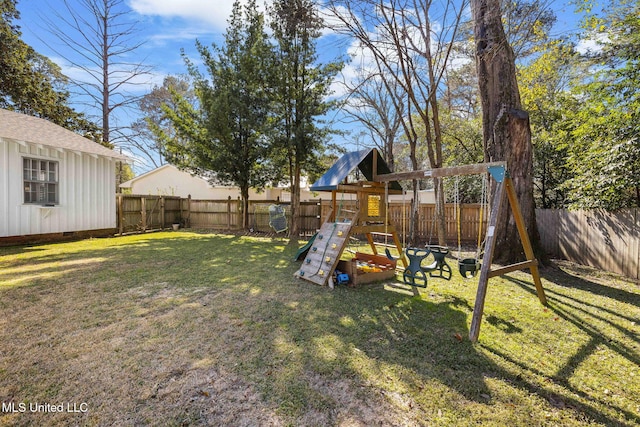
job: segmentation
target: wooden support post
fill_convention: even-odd
[[[535,257],[525,226],[512,179],[506,175],[503,182],[498,182],[494,203],[491,211],[486,238],[485,254],[483,259],[469,335],[470,340],[474,343],[478,340],[489,278],[526,268],[530,269],[539,299],[542,304],[546,305],[546,298],[539,275],[538,262]],[[501,267],[491,272],[491,267],[495,245],[495,227],[498,221],[498,215],[506,194],[508,198],[521,241],[527,260],[523,262]]]
[[[336,221],[336,217],[335,216],[337,213],[337,193],[336,191],[332,191],[332,199],[331,210],[332,214],[331,221],[334,222]]]
[[[505,177],[505,183],[507,194],[512,210],[517,228],[527,260],[533,263],[529,267],[531,274],[533,278],[539,300],[543,305],[547,304],[544,290],[540,278],[537,261],[534,254],[522,215],[512,179],[509,177]]]
[[[537,260],[529,260],[514,264],[506,266],[491,270],[489,274],[489,278],[506,274],[510,272],[521,270],[526,268],[530,268],[533,266],[537,266],[538,264]]]
[[[374,255],[378,255],[377,247],[376,246],[371,233],[365,233],[365,235],[370,246],[372,250]]]
[[[238,196],[236,203],[237,204],[236,215],[237,219],[237,223],[236,228],[240,228],[241,230],[243,223],[243,207],[242,202],[240,198],[240,196]]]
[[[479,279],[471,325],[469,333],[469,337],[472,342],[477,342],[479,336],[485,301],[490,271],[496,242],[495,235],[495,229],[498,222],[500,210],[504,200],[504,182],[499,182],[496,188],[496,192],[488,224],[485,243],[485,250]]]
[[[402,246],[394,227],[394,229],[392,232],[392,236],[394,241],[394,243],[399,254],[401,262],[402,262],[405,269],[408,267],[408,263],[405,256]]]

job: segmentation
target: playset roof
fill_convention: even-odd
[[[344,184],[347,177],[357,167],[368,181],[373,181],[374,176],[373,172],[374,162],[374,156],[377,156],[376,161],[377,169],[375,174],[379,175],[391,173],[390,169],[376,148],[357,151],[347,153],[337,160],[331,168],[310,187],[310,191],[330,191],[337,190],[339,185]],[[389,190],[403,191],[398,181],[389,181]]]

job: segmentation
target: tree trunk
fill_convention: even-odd
[[[292,180],[291,195],[291,221],[289,227],[289,235],[290,239],[289,244],[296,245],[298,244],[299,232],[299,220],[300,198],[300,187],[301,171],[298,165],[294,166],[295,172]]]
[[[242,217],[242,229],[249,229],[249,187],[244,185],[241,189]]]
[[[434,195],[436,199],[435,202],[435,221],[437,225],[437,230],[438,245],[443,246],[447,246],[446,235],[445,210],[444,183],[442,178],[434,178]],[[429,238],[431,240],[431,234]]]
[[[530,125],[528,112],[522,110],[516,77],[515,58],[506,38],[502,24],[500,4],[499,0],[472,0],[471,5],[475,27],[476,59],[483,116],[483,134],[485,161],[506,161],[508,173],[513,180],[521,210],[530,239],[537,257],[540,258],[539,235],[535,218],[535,208],[533,194],[533,162]],[[513,263],[524,259],[524,255],[513,217],[510,212],[509,204],[505,202],[499,216],[500,221],[496,230],[496,244],[494,260],[499,263]]]

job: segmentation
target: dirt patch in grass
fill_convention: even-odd
[[[467,338],[476,285],[463,279],[434,280],[417,296],[390,283],[353,289],[340,287],[332,291],[292,278],[298,265],[290,261],[295,250],[282,241],[263,238],[183,232],[155,234],[22,248],[0,248],[0,400],[3,404],[1,425],[325,425],[348,426],[391,425],[632,425],[640,423],[638,322],[640,318],[638,283],[561,263],[544,273],[549,307],[539,305],[529,275],[518,273],[491,282],[479,344],[472,345]],[[36,404],[65,408],[62,412],[29,409]]]

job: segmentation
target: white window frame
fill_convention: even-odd
[[[27,157],[23,157],[22,167],[23,179],[23,200],[25,204],[48,206],[54,206],[59,204],[59,162],[50,160],[40,159]]]

